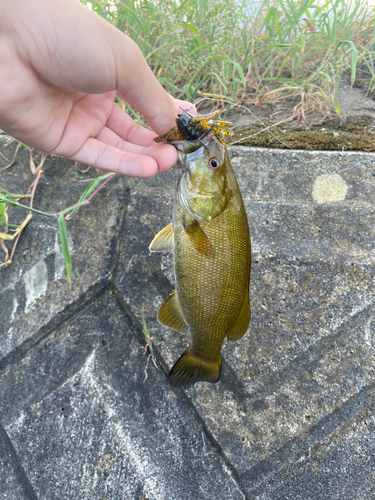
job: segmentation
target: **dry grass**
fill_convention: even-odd
[[[117,1],[81,0],[137,42],[159,81],[173,96],[193,101],[202,96],[231,98],[233,101],[259,105],[263,102],[275,102],[295,96],[303,103],[299,112],[302,119],[305,108],[325,105],[340,112],[337,96],[338,88],[344,72],[349,70],[353,84],[355,80],[357,63],[368,69],[369,90],[375,89],[375,75],[373,60],[375,53],[374,10],[366,1],[338,0],[317,3],[313,0],[262,0],[252,3],[229,0],[198,0],[177,2],[173,0],[163,0],[159,2],[123,0]]]

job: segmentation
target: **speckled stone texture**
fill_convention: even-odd
[[[117,179],[95,198],[95,209],[89,207],[67,227],[73,246],[73,285],[71,293],[59,264],[54,221],[35,218],[23,236],[12,267],[0,272],[1,324],[5,331],[0,336],[0,500],[65,499],[193,500],[202,498],[276,500],[361,500],[375,497],[375,339],[374,230],[375,156],[371,154],[279,151],[232,147],[230,153],[248,215],[252,239],[251,320],[247,334],[238,342],[224,344],[222,380],[216,385],[201,383],[187,390],[170,388],[165,374],[190,342],[185,336],[156,324],[156,312],[173,288],[173,270],[171,254],[150,254],[147,248],[153,236],[171,220],[172,202],[179,172],[175,170],[148,180]],[[65,203],[61,191],[75,202],[82,190],[71,164],[55,157],[46,169],[45,188],[35,200],[35,206],[57,210]],[[152,337],[159,370],[147,359],[141,321],[143,309]],[[12,189],[22,189],[29,182],[16,166],[0,176],[0,182],[25,182]],[[38,283],[30,272],[36,265],[35,276],[48,276],[31,294],[29,284]]]
[[[98,289],[110,281],[116,255],[117,236],[123,223],[129,192],[124,178],[117,177],[93,200],[90,206],[81,208],[76,217],[67,222],[67,226],[72,262],[72,285],[70,289],[66,276],[61,246],[59,242],[56,219],[44,217],[34,214],[20,239],[14,259],[14,265],[0,270],[0,302],[1,306],[0,337],[0,360],[12,352],[34,336],[40,336],[41,328],[53,322],[57,324],[65,317],[75,310],[78,303],[83,303]],[[85,176],[76,170],[73,162],[56,157],[49,157],[44,168],[45,175],[40,179],[34,201],[34,208],[51,213],[55,213],[78,202],[87,185],[81,181],[98,175],[93,168]],[[35,178],[29,167],[29,151],[21,147],[14,166],[0,173],[0,187],[5,188],[14,193],[26,193]],[[10,138],[6,136],[0,136],[0,149],[8,158],[12,158],[17,142],[13,142],[7,146]],[[20,209],[13,209],[10,213],[10,223],[14,220],[22,221],[27,213]],[[0,169],[8,163],[0,155]],[[0,248],[2,263],[5,256]],[[21,201],[28,206],[28,200]]]
[[[183,397],[177,400],[164,375],[155,369],[150,369],[146,380],[144,346],[121,309],[112,293],[106,291],[59,329],[58,333],[52,332],[31,348],[23,360],[13,364],[1,379],[3,394],[2,422],[9,439],[14,443],[16,451],[37,498],[59,500],[63,498],[89,500],[94,498],[129,499],[152,498],[174,500],[185,498],[223,498],[239,500],[244,498],[220,453],[211,442],[194,411]]]

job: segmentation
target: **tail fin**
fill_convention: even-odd
[[[205,381],[215,383],[220,379],[221,367],[221,356],[219,356],[219,360],[215,363],[199,357],[191,353],[190,349],[186,350],[172,368],[169,375],[169,379],[172,386],[190,386],[199,381]]]

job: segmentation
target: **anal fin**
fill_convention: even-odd
[[[173,329],[182,333],[187,333],[189,328],[183,316],[175,291],[174,290],[170,296],[159,309],[157,317],[158,321],[163,325]]]
[[[231,341],[239,340],[245,333],[248,327],[250,319],[250,311],[249,296],[247,293],[245,299],[239,315],[235,323],[231,329],[227,333],[227,339]]]
[[[169,251],[173,250],[174,246],[174,235],[173,226],[172,222],[166,226],[156,235],[152,241],[149,246],[149,250],[152,252],[158,252]]]

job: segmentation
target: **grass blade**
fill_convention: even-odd
[[[246,87],[246,83],[244,75],[242,68],[238,62],[231,60],[232,64],[234,65],[237,70],[238,74],[242,84]]]
[[[149,351],[152,357],[154,357],[153,347],[152,344],[152,339],[145,319],[144,310],[142,306],[142,321],[144,333]]]
[[[86,200],[89,196],[96,188],[100,182],[102,178],[97,178],[93,183],[89,185],[81,196],[78,203],[79,203]],[[71,211],[67,217],[67,220],[70,220],[78,211],[80,207],[77,207]]]
[[[60,240],[62,247],[63,255],[67,272],[67,276],[69,284],[71,285],[71,271],[72,267],[68,241],[68,235],[64,215],[60,214],[58,218],[58,229]]]
[[[105,180],[115,175],[113,172],[104,175],[91,180],[93,182],[89,185],[81,196],[78,202],[76,207],[66,216],[66,220],[71,220],[71,219],[78,211],[80,207],[79,204],[80,204],[86,200],[90,195],[98,186],[102,180]]]
[[[0,203],[0,225],[4,225],[4,226],[8,225],[8,220],[5,203]]]

